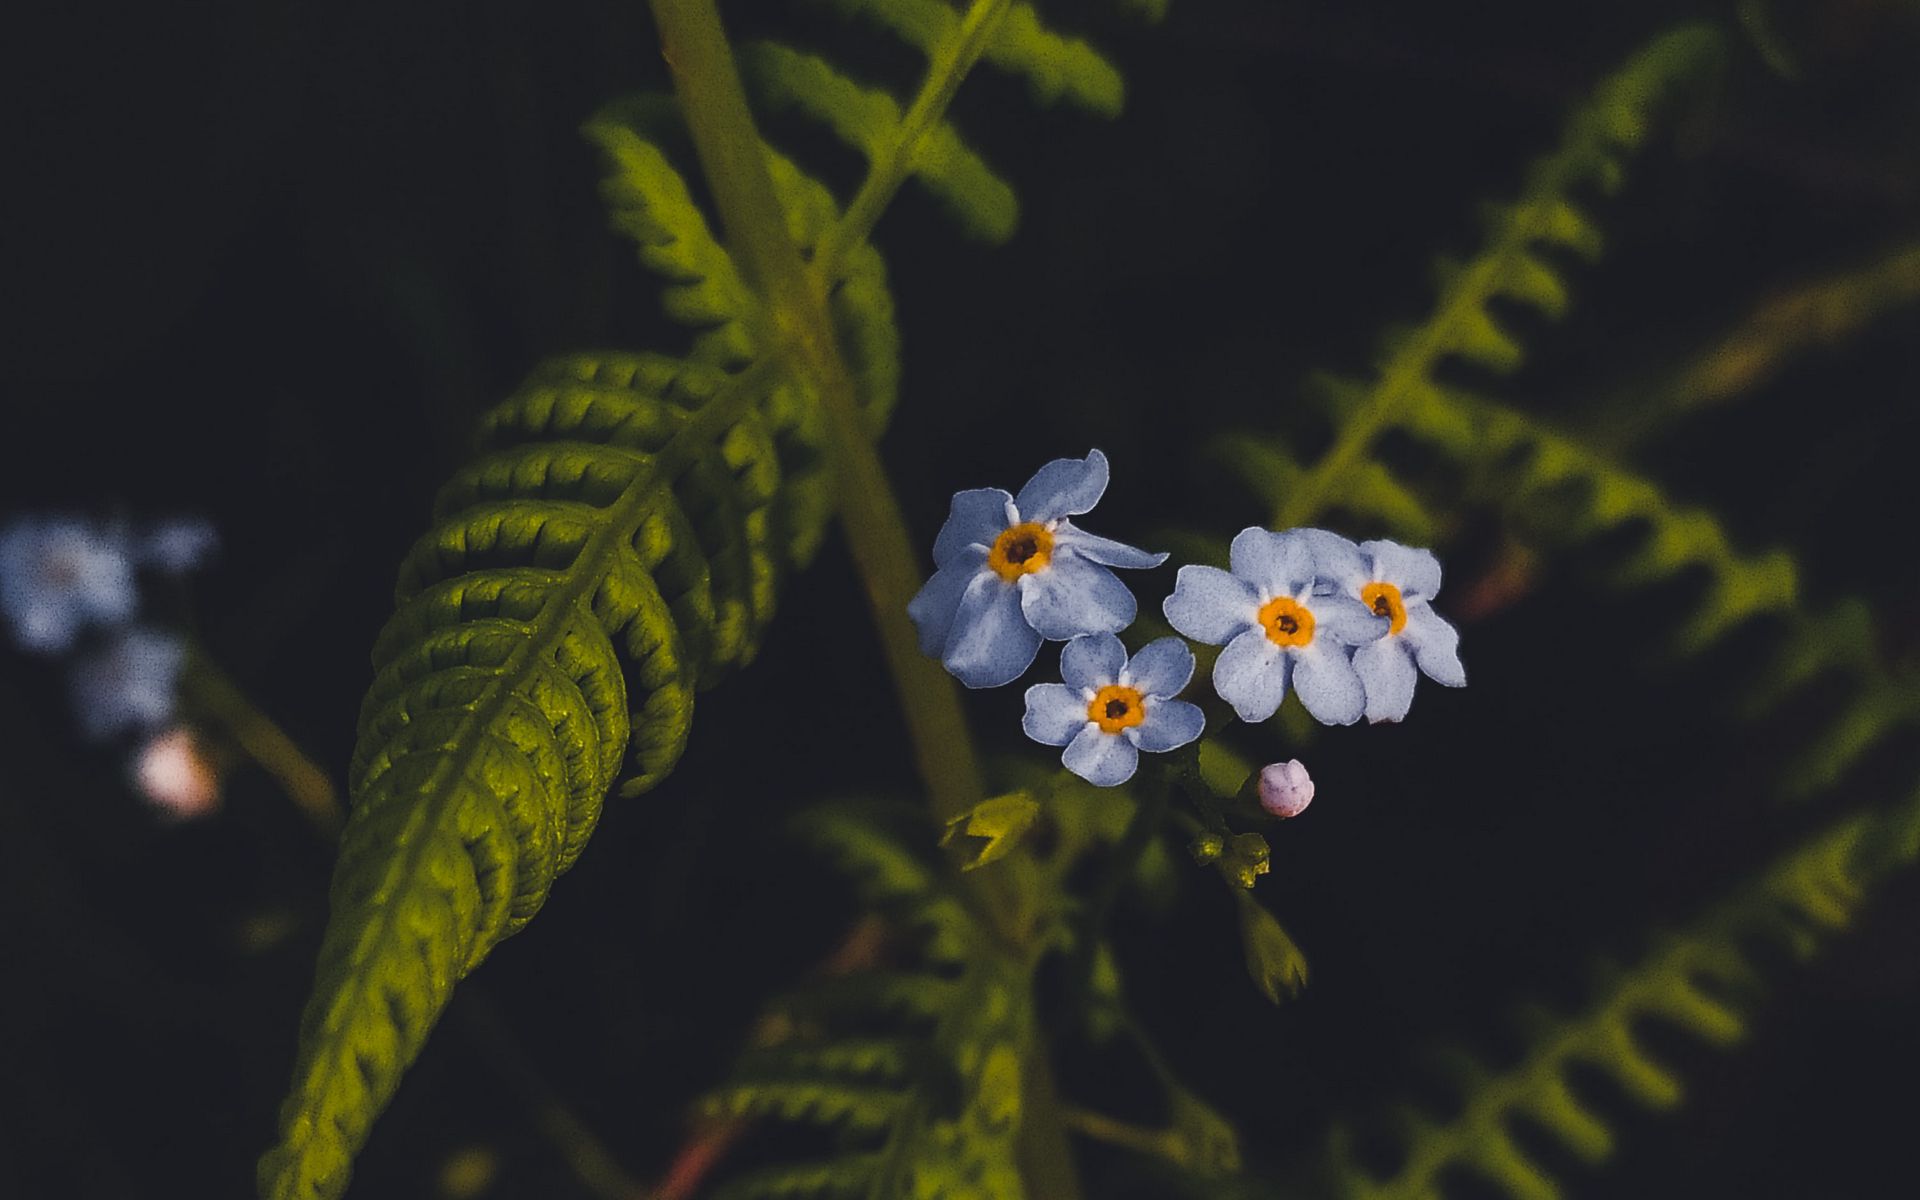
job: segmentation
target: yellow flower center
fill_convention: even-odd
[[[1315,621],[1312,612],[1290,597],[1283,595],[1274,598],[1259,610],[1257,619],[1271,641],[1281,646],[1304,646],[1310,643],[1314,635]]]
[[[1036,572],[1046,567],[1050,561],[1054,540],[1053,534],[1040,523],[1026,522],[1007,528],[998,537],[989,551],[988,566],[1004,580],[1011,583],[1024,575]]]
[[[1407,617],[1401,593],[1397,586],[1386,582],[1371,582],[1362,587],[1360,594],[1362,601],[1377,616],[1389,618],[1390,624],[1389,635],[1398,635],[1405,626]]]
[[[1141,693],[1137,689],[1118,685],[1108,685],[1097,692],[1088,707],[1088,719],[1097,724],[1102,731],[1109,734],[1117,734],[1123,729],[1141,724],[1144,720],[1144,710]]]

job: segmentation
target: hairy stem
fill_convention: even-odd
[[[809,274],[786,230],[730,50],[711,0],[653,0],[653,9],[693,139],[728,238],[751,284],[767,298],[779,336],[790,343],[819,392],[828,427],[841,517],[904,710],[917,763],[937,818],[945,820],[965,812],[984,795],[981,775],[955,687],[939,666],[921,654],[905,607],[919,586],[919,569],[899,506],[858,412],[853,385],[835,338],[821,280]]]

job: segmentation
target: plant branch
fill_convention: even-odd
[[[185,701],[208,721],[226,732],[239,748],[276,779],[283,791],[326,841],[337,839],[344,821],[343,810],[331,780],[268,715],[253,704],[235,682],[198,646],[192,648],[180,684]]]
[[[800,366],[817,388],[829,435],[841,517],[898,690],[915,753],[936,817],[943,821],[963,813],[985,795],[980,772],[953,681],[920,651],[905,608],[921,582],[903,516],[858,411],[854,388],[829,318],[822,281],[809,274],[787,233],[731,52],[711,0],[652,0],[655,17],[693,139],[728,238],[749,281],[766,297],[777,335],[797,352]]]

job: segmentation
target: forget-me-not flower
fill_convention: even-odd
[[[66,517],[20,517],[0,531],[0,608],[23,649],[47,654],[68,649],[86,624],[119,624],[131,618],[139,605],[131,549],[124,529]]]
[[[1215,689],[1246,722],[1266,721],[1277,709],[1291,684],[1310,714],[1325,724],[1353,724],[1366,710],[1365,690],[1351,660],[1352,648],[1386,635],[1388,623],[1353,596],[1317,594],[1315,584],[1320,574],[1312,540],[1295,531],[1278,534],[1250,527],[1236,536],[1230,547],[1231,572],[1204,566],[1181,567],[1174,592],[1164,603],[1163,612],[1176,630],[1201,642],[1225,645],[1212,670]]]
[[[134,627],[119,634],[106,646],[76,663],[70,679],[75,713],[85,733],[92,739],[105,740],[127,729],[154,730],[172,719],[177,701],[177,684],[186,659],[186,648],[176,636],[152,628]]]
[[[1067,518],[1091,511],[1105,491],[1110,473],[1106,456],[1096,448],[1083,459],[1058,459],[1044,465],[1015,496],[994,487],[957,492],[933,550],[937,571],[907,606],[918,628],[922,652],[939,657],[949,672],[971,688],[997,687],[1015,680],[1031,665],[1043,640],[1063,641],[1086,634],[1115,633],[1131,624],[1138,606],[1134,596],[1109,568],[1151,568],[1167,558],[1085,532]]]
[[[1062,651],[1061,672],[1065,684],[1041,683],[1027,689],[1023,729],[1031,738],[1047,745],[1066,747],[1061,760],[1069,770],[1097,786],[1115,786],[1130,778],[1137,770],[1139,751],[1166,752],[1190,743],[1203,732],[1204,716],[1200,707],[1174,698],[1189,682],[1195,665],[1192,651],[1179,638],[1165,637],[1148,644],[1130,659],[1119,639],[1110,632],[1074,638]]]
[[[1431,601],[1441,587],[1442,567],[1431,551],[1406,547],[1385,539],[1354,544],[1325,531],[1301,531],[1314,533],[1322,578],[1339,595],[1354,598],[1388,623],[1386,636],[1355,651],[1353,662],[1366,691],[1365,715],[1370,722],[1400,721],[1409,710],[1419,672],[1450,688],[1466,685],[1466,675],[1458,654],[1459,633],[1432,609]]]

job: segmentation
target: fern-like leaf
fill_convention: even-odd
[[[644,355],[575,356],[549,363],[482,423],[482,455],[441,491],[435,528],[415,546],[401,569],[397,610],[378,641],[350,781],[354,806],[335,873],[329,922],[278,1147],[261,1163],[262,1193],[280,1199],[339,1195],[351,1158],[445,1004],[452,985],[537,912],[554,878],[577,858],[632,747],[629,796],[651,787],[670,770],[687,740],[696,683],[749,657],[771,611],[776,555],[768,537],[782,472],[779,445],[791,433],[767,414],[788,409],[744,380],[691,363]]]
[[[1540,1010],[1529,1015],[1530,1048],[1517,1066],[1495,1071],[1461,1052],[1448,1061],[1465,1102],[1457,1115],[1440,1121],[1413,1109],[1401,1113],[1403,1161],[1389,1174],[1380,1174],[1358,1161],[1350,1134],[1337,1135],[1328,1169],[1339,1194],[1352,1200],[1445,1200],[1444,1173],[1464,1167],[1518,1200],[1555,1200],[1562,1192],[1552,1176],[1512,1136],[1515,1119],[1527,1119],[1583,1161],[1598,1163],[1612,1154],[1615,1135],[1569,1077],[1574,1066],[1608,1076],[1635,1102],[1654,1109],[1671,1108],[1683,1098],[1683,1081],[1648,1048],[1636,1026],[1652,1019],[1719,1046],[1742,1039],[1761,970],[1755,955],[1766,945],[1780,946],[1798,961],[1811,957],[1831,934],[1848,926],[1872,887],[1920,852],[1920,793],[1889,813],[1856,816],[1806,842],[1686,930],[1663,939],[1644,960],[1611,976],[1585,1012],[1567,1019]]]
[[[653,786],[674,766],[688,735],[694,691],[750,657],[771,613],[778,574],[812,557],[834,504],[825,462],[826,421],[792,332],[717,238],[669,153],[679,115],[673,101],[645,98],[609,108],[586,127],[610,167],[604,190],[615,228],[637,242],[643,264],[663,279],[665,311],[694,332],[685,356],[585,355],[551,362],[482,424],[482,455],[442,491],[434,527],[402,567],[398,610],[379,640],[350,780],[354,805],[332,884],[331,911],[277,1144],[260,1162],[260,1192],[273,1200],[329,1200],[345,1190],[352,1159],[462,977],[539,909],[552,882],[580,853],[612,784],[629,796]],[[886,11],[905,16],[929,58],[929,77],[910,109],[858,89],[819,60],[771,47],[757,53],[769,94],[825,116],[874,156],[868,183],[846,213],[827,189],[770,147],[764,151],[778,217],[821,288],[858,419],[877,434],[898,391],[898,340],[884,266],[866,236],[899,182],[917,172],[983,233],[1010,231],[1010,194],[941,121],[953,90],[980,53],[1036,80],[1036,89],[1107,110],[1118,103],[1117,76],[1083,45],[1048,35],[1027,6],[980,0],[962,17],[936,0],[908,0]],[[992,1182],[974,1195],[1010,1195],[992,1167],[1018,1103],[1019,1049],[984,1040],[1001,1027],[979,1013],[955,1017],[950,1045],[983,1102],[965,1120],[989,1122],[951,1146],[952,1123],[931,1116],[918,1092],[901,1102],[915,1117],[905,1125],[856,1089],[758,1093],[775,1111],[887,1126],[906,1139],[883,1160],[890,1179],[929,1169]],[[974,937],[946,913],[922,914],[933,958],[969,956]],[[1016,1044],[1024,988],[1001,980],[990,988]],[[824,1188],[846,1175],[834,1166],[816,1175]]]
[[[862,898],[912,940],[918,964],[913,969],[874,972],[809,987],[780,1005],[801,1032],[786,1043],[745,1053],[728,1082],[704,1102],[709,1113],[760,1115],[835,1131],[841,1151],[828,1160],[783,1164],[746,1173],[716,1190],[718,1200],[937,1197],[947,1200],[1018,1200],[1024,1191],[1013,1163],[1020,1116],[1021,1074],[1035,1037],[1028,975],[986,934],[940,867],[883,830],[872,814],[837,806],[808,815],[800,828],[852,876]]]

